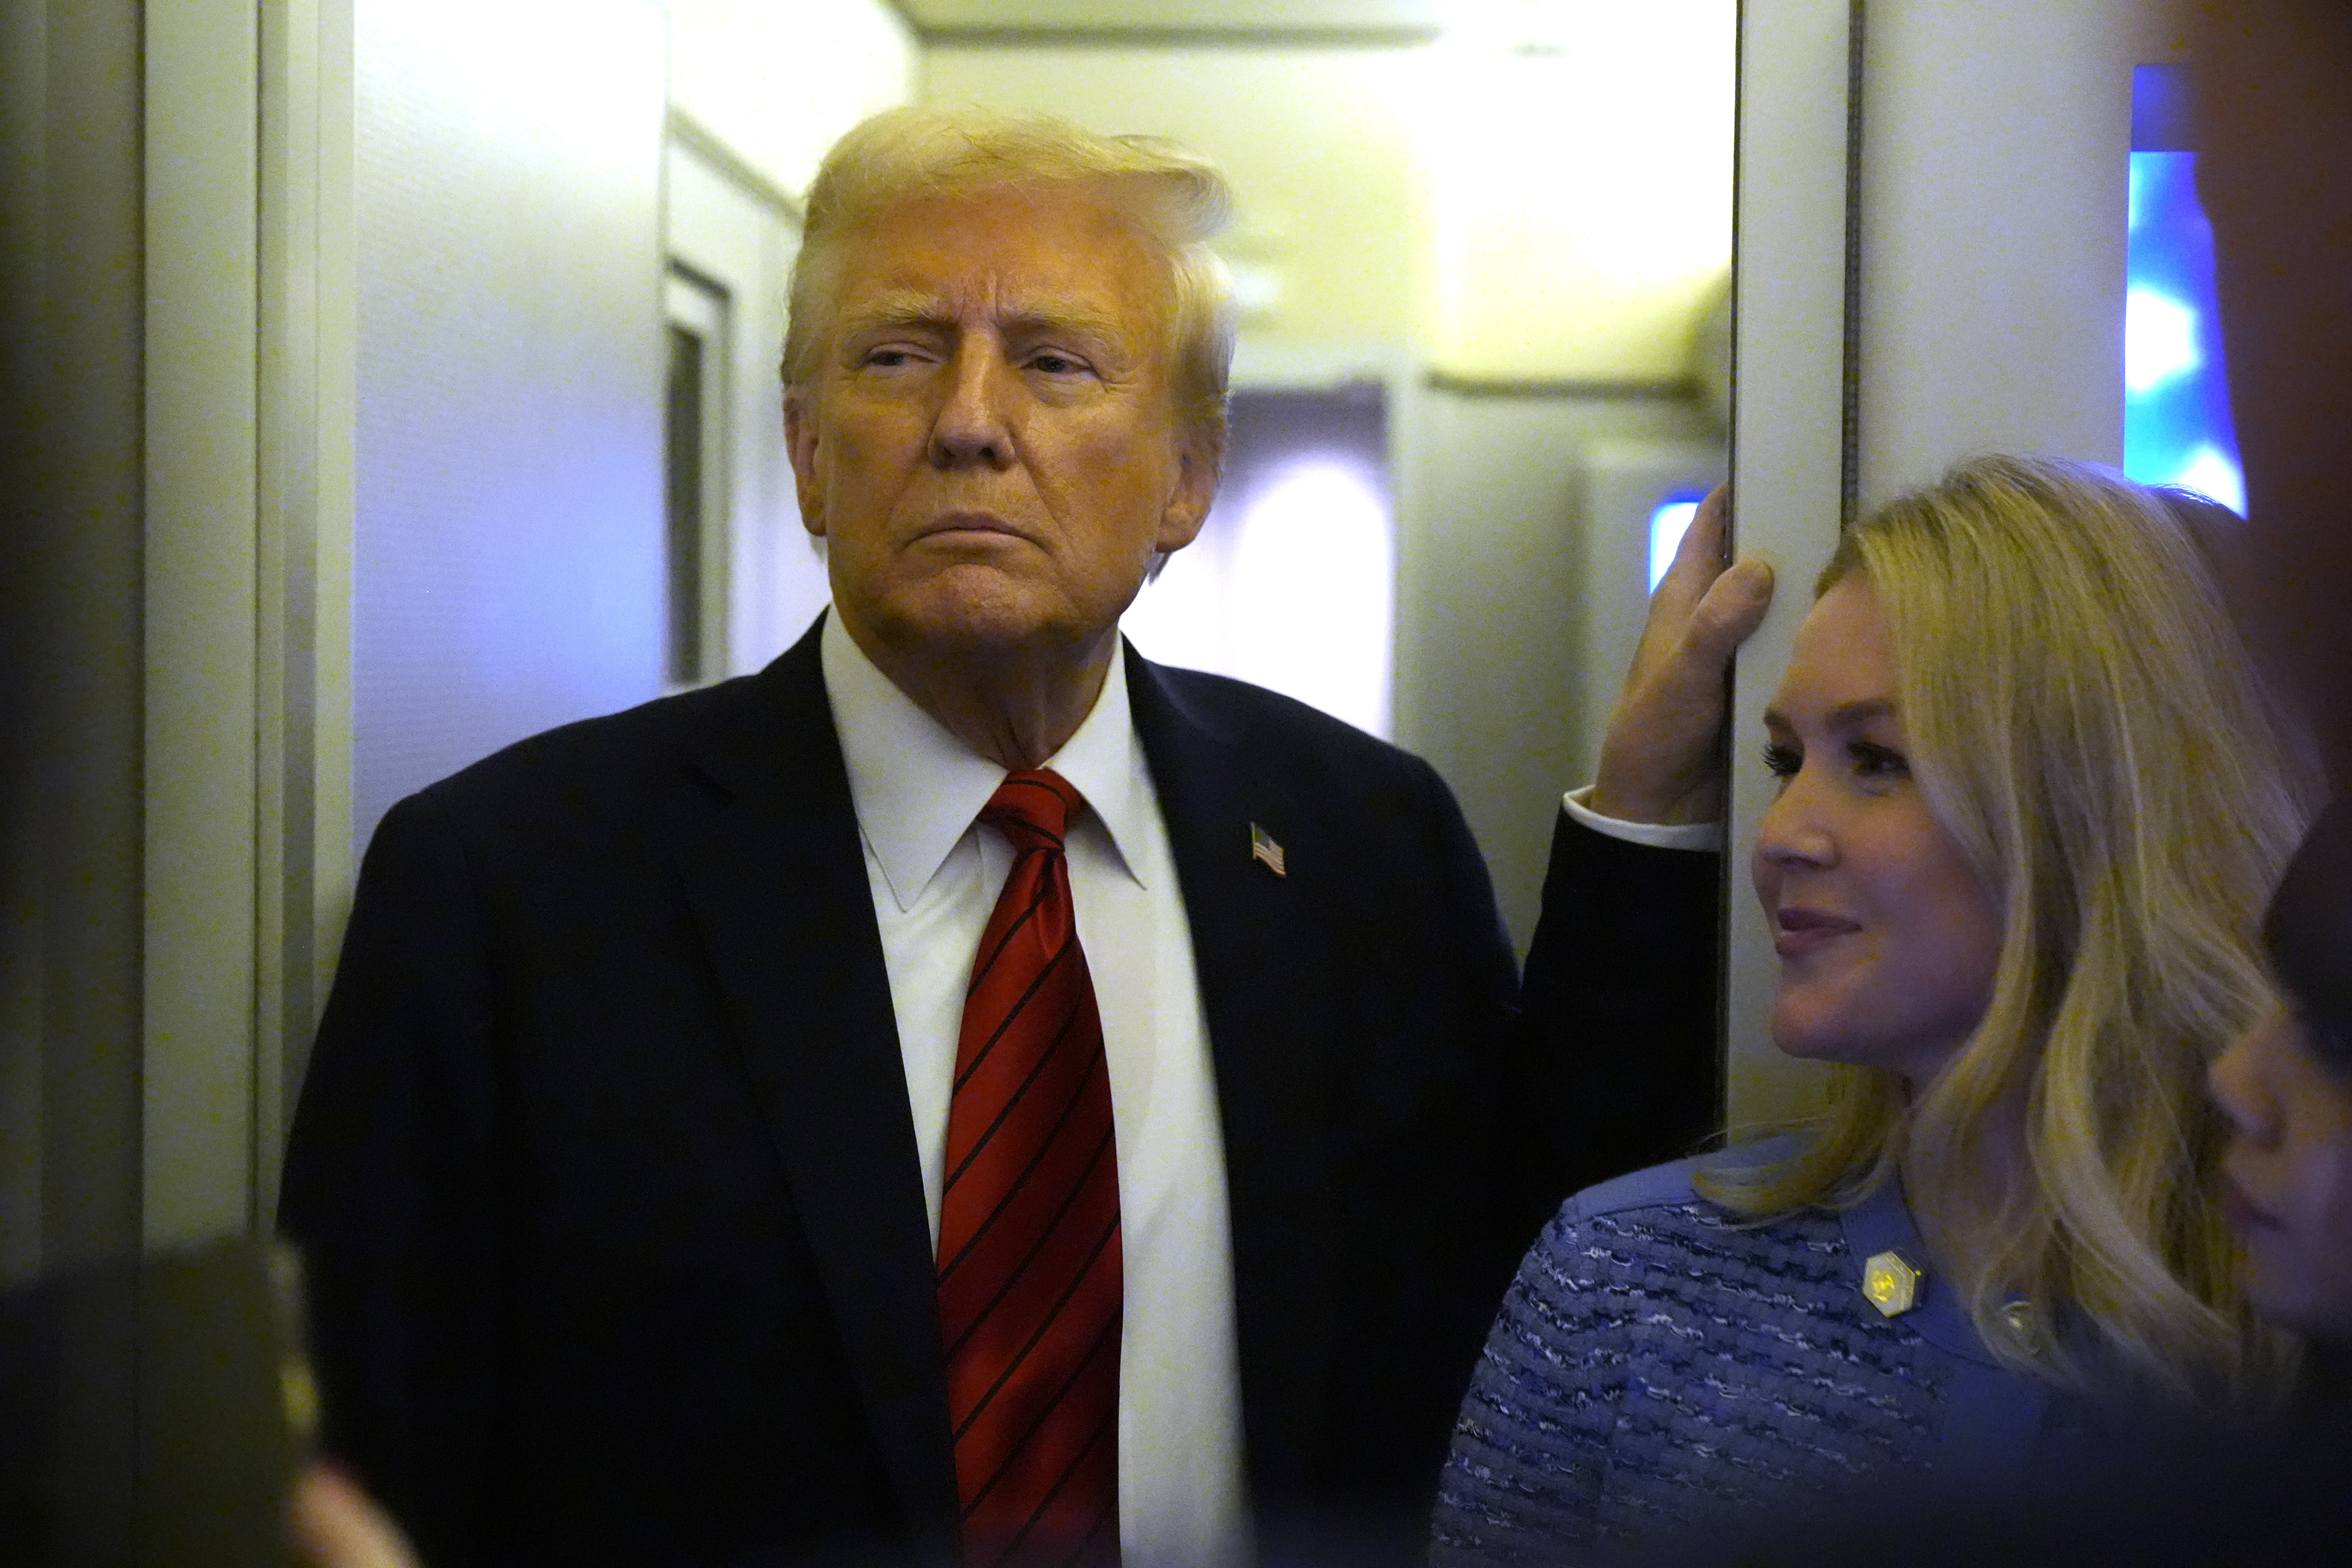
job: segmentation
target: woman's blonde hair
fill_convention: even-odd
[[[1998,1226],[1975,1277],[1956,1281],[1986,1342],[2004,1361],[2072,1384],[2120,1382],[2206,1404],[2257,1402],[2274,1393],[2291,1363],[2241,1296],[2235,1249],[2210,1192],[2222,1131],[2201,1089],[2207,1063],[2270,1003],[2257,935],[2267,896],[2319,795],[2308,751],[2257,674],[2180,511],[2160,495],[2085,464],[1996,456],[1961,463],[1935,486],[1891,502],[1846,535],[1816,590],[1859,574],[1874,589],[1891,632],[1902,721],[1929,809],[1972,864],[2004,920],[1987,1014],[1949,1067],[1914,1097],[1892,1071],[1845,1066],[1805,1148],[1782,1164],[1710,1178],[1708,1194],[1751,1217],[1854,1202],[1901,1170],[1907,1198],[1922,1214],[1954,1213],[2002,1106],[2023,1103],[2030,1183]],[[2021,1320],[2003,1310],[2017,1293],[2042,1310]]]
[[[1050,117],[1012,114],[970,106],[906,106],[875,114],[845,134],[829,152],[810,189],[801,248],[793,272],[782,374],[788,389],[807,385],[820,370],[840,257],[846,243],[893,209],[913,199],[999,190],[1076,185],[1097,192],[1155,248],[1169,270],[1166,339],[1175,413],[1215,458],[1223,454],[1227,386],[1236,330],[1227,272],[1208,244],[1231,221],[1231,189],[1214,165],[1165,139],[1139,135],[1103,136]]]

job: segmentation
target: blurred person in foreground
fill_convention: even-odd
[[[826,545],[832,608],[766,671],[527,740],[394,806],[374,835],[292,1133],[280,1216],[307,1253],[327,1442],[438,1568],[602,1563],[1029,1564],[1402,1562],[1416,1555],[1454,1406],[1525,1235],[1573,1187],[1693,1146],[1715,1110],[1714,930],[1706,865],[1564,822],[1524,987],[1484,868],[1453,795],[1427,763],[1279,695],[1140,659],[1117,625],[1156,563],[1194,538],[1217,488],[1233,327],[1210,240],[1228,203],[1216,172],[1163,143],[968,110],[907,109],[867,121],[831,151],[811,192],[784,353],[786,431],[803,522]]]
[[[2091,468],[2045,459],[1977,458],[1858,524],[1828,565],[1765,723],[1780,794],[1761,822],[1750,869],[1781,959],[1771,1030],[1783,1051],[1839,1064],[1829,1109],[1808,1131],[1619,1179],[1572,1198],[1536,1243],[1506,1300],[1462,1412],[1434,1523],[1437,1564],[1579,1562],[1628,1552],[1696,1561],[1796,1542],[1809,1516],[1832,1537],[1877,1515],[2019,1508],[2032,1484],[2095,1466],[2135,1428],[2265,1415],[2292,1381],[2292,1349],[2256,1321],[2210,1183],[2223,1129],[2201,1093],[2206,1065],[2273,1002],[2256,947],[2263,900],[2309,813],[2317,784],[2238,638],[2185,519],[2166,498]],[[1662,815],[1612,777],[1615,755],[1685,742],[1694,760],[1713,723],[1659,724],[1639,662],[1605,750],[1595,810],[1638,819]]]
[[[2265,921],[2265,945],[2285,1004],[2235,1042],[2211,1069],[2211,1092],[2230,1120],[2233,1136],[2222,1164],[2225,1211],[2245,1241],[2249,1296],[2266,1318],[2303,1332],[2320,1347],[2321,1397],[2340,1403],[2352,1394],[2342,1375],[2352,1352],[2352,801],[2339,800],[2321,816],[2289,868]]]
[[[2192,49],[2197,87],[2200,196],[2212,222],[2234,417],[2247,479],[2248,524],[2226,541],[2240,561],[2242,614],[2290,673],[2333,764],[2338,795],[2297,853],[2266,919],[2265,942],[2287,1004],[2241,1039],[2214,1068],[2212,1086],[2237,1134],[2225,1163],[2232,1211],[2249,1244],[2250,1290],[2266,1312],[2336,1349],[2322,1357],[2337,1361],[2352,1338],[2352,443],[2345,430],[2352,398],[2352,7],[2338,0],[2236,0],[2177,7]]]
[[[2245,480],[2247,523],[2223,541],[2235,605],[2255,644],[2283,672],[2315,729],[2338,793],[2352,791],[2352,439],[2347,439],[2347,410],[2352,410],[2352,6],[2342,0],[2176,0],[2175,19],[2189,43],[2196,88],[2197,188],[2211,225],[2233,420]]]
[[[2278,1498],[2339,1528],[2352,1516],[2340,1479],[2340,1457],[2352,1447],[2352,441],[2346,437],[2346,410],[2352,407],[2352,7],[2338,0],[2186,0],[2175,11],[2190,46],[2195,73],[2199,193],[2211,222],[2233,416],[2246,479],[2247,523],[2229,535],[2240,612],[2267,653],[2285,670],[2329,761],[2336,796],[2296,853],[2265,919],[2265,942],[2284,1004],[2238,1041],[2213,1068],[2211,1090],[2233,1125],[2223,1167],[2227,1209],[2246,1242],[2249,1294],[2264,1313],[2310,1340],[2310,1371],[2299,1423],[2280,1450],[2240,1469],[2241,1514],[2270,1512]]]
[[[2299,852],[2266,921],[2266,942],[2288,1001],[2216,1064],[2212,1086],[2237,1131],[2225,1168],[2250,1254],[2250,1289],[2266,1312],[2314,1337],[2324,1373],[2352,1336],[2352,443],[2345,430],[2352,398],[2352,7],[2338,0],[2184,0],[2174,12],[2189,42],[2196,79],[2199,195],[2211,222],[2235,427],[2246,478],[2247,525],[2225,535],[2241,615],[2260,644],[2284,669],[2327,755],[2338,796]]]

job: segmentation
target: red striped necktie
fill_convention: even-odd
[[[980,943],[964,1011],[949,1121],[938,1262],[938,1292],[968,1568],[1051,1568],[1118,1563],[1117,1430],[1122,1292],[1116,1148],[1099,1014],[1076,930],[1063,839],[1084,800],[1065,779],[1045,770],[1010,774],[979,816],[1011,842],[1016,858]]]

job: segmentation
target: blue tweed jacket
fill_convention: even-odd
[[[1579,1562],[1675,1539],[1723,1545],[1780,1534],[1817,1509],[1884,1509],[1897,1495],[1948,1507],[1956,1490],[1979,1500],[2013,1491],[2047,1461],[2080,1453],[2089,1405],[1994,1361],[1954,1293],[1930,1278],[1913,1309],[1887,1318],[1863,1295],[1864,1261],[1891,1248],[1923,1265],[1927,1255],[1893,1184],[1843,1214],[1810,1213],[1747,1226],[1693,1190],[1690,1160],[1635,1173],[1571,1197],[1535,1243],[1505,1299],[1463,1408],[1435,1509],[1432,1562],[1443,1566]],[[1753,1161],[1778,1151],[1753,1148],[1707,1159]]]

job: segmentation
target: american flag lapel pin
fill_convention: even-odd
[[[1286,877],[1284,848],[1261,826],[1253,821],[1250,825],[1251,858],[1263,864],[1276,877]]]

